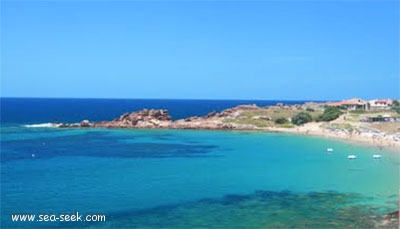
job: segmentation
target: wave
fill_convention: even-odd
[[[60,126],[62,124],[50,123],[41,123],[39,124],[30,124],[24,125],[24,127],[31,128],[55,128]]]

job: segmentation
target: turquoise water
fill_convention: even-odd
[[[384,214],[398,209],[399,169],[400,160],[397,153],[322,138],[270,133],[173,130],[66,130],[47,128],[29,128],[11,126],[2,128],[1,151],[1,227],[198,227],[358,227],[375,227]],[[10,213],[45,213],[72,212],[76,210],[80,213],[101,213],[106,215],[107,221],[94,223],[54,223],[32,222],[18,223],[10,221]],[[347,154],[357,154],[357,160],[347,160]],[[378,153],[383,156],[380,160],[373,159],[372,155]],[[332,154],[326,153],[326,148],[335,148]],[[396,227],[397,221],[387,227]]]

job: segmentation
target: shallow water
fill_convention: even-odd
[[[271,227],[275,228],[300,227],[374,227],[380,223],[384,214],[398,209],[397,205],[399,184],[399,158],[397,153],[327,139],[283,134],[213,131],[165,130],[111,130],[107,129],[85,130],[75,130],[44,128],[27,128],[19,126],[1,127],[1,227],[171,227]],[[95,223],[52,223],[32,222],[18,223],[10,221],[10,213],[71,212],[76,211],[84,213],[101,213],[106,215],[108,221]],[[347,160],[347,154],[357,154],[357,160]],[[372,154],[382,154],[379,160],[373,159]],[[330,154],[326,152],[326,148],[333,148],[334,152]],[[387,226],[394,227],[397,221]]]

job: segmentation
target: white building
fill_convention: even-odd
[[[332,106],[345,108],[348,110],[368,110],[369,107],[367,102],[361,99],[357,98],[352,98],[354,99],[345,100],[340,102],[336,102],[327,104],[328,106]]]
[[[393,104],[393,100],[389,99],[375,99],[377,100],[372,100],[368,102],[369,104],[369,108],[372,110],[387,110],[391,108]]]

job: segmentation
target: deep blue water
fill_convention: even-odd
[[[169,109],[175,118],[206,114],[211,110],[219,110],[241,104],[255,103],[261,106],[274,104],[278,101],[244,101],[133,100],[19,99],[1,99],[1,149],[0,153],[1,177],[1,228],[31,228],[35,227],[70,228],[234,228],[367,228],[375,227],[394,228],[398,225],[397,221],[382,226],[384,214],[398,209],[399,171],[400,159],[397,154],[374,147],[361,146],[322,138],[270,133],[230,131],[79,129],[29,128],[24,124],[56,121],[65,122],[75,122],[84,119],[99,120],[116,118],[122,113],[148,108],[160,108]],[[28,214],[70,212],[106,214],[106,222],[13,222],[9,215],[13,213]],[[349,153],[358,155],[357,160],[347,160]],[[375,154],[381,154],[383,159],[375,160],[371,157]],[[327,153],[325,148],[334,148],[334,153]]]
[[[1,108],[1,124],[10,123],[23,123],[27,124],[53,122],[78,122],[84,119],[88,119],[92,121],[110,120],[124,113],[136,111],[143,109],[167,109],[174,120],[194,116],[202,116],[214,110],[219,111],[239,105],[248,104],[256,104],[259,106],[265,106],[274,105],[278,103],[293,104],[300,104],[306,101],[289,101],[267,100],[183,100],[169,99],[165,100],[155,99],[58,99],[36,98],[0,98]]]

